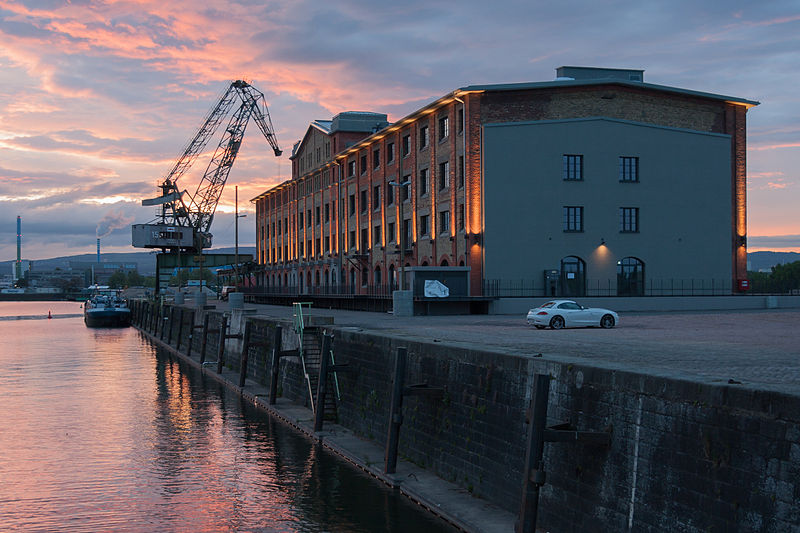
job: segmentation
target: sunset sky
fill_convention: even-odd
[[[95,252],[95,233],[102,233],[103,251],[138,251],[130,246],[130,224],[152,221],[156,208],[141,206],[141,199],[157,196],[156,187],[232,79],[246,79],[265,94],[283,156],[276,159],[256,127],[251,125],[228,181],[212,230],[215,247],[233,245],[234,184],[239,186],[240,211],[250,213],[240,223],[240,245],[254,244],[255,224],[250,199],[289,176],[291,145],[302,136],[309,122],[349,110],[386,112],[393,121],[458,87],[474,84],[553,80],[556,66],[573,65],[644,69],[647,82],[739,97],[762,102],[748,112],[748,250],[800,251],[800,4],[796,1],[734,1],[542,2],[508,0],[455,2],[408,0],[402,2],[348,1],[90,1],[0,1],[0,261],[16,258],[16,216],[23,221],[23,258],[36,259]],[[200,159],[181,185],[192,193],[208,161]]]

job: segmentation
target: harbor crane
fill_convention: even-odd
[[[202,253],[202,249],[211,247],[212,237],[210,229],[219,200],[244,136],[245,130],[251,118],[255,121],[276,156],[283,154],[277,142],[263,93],[244,81],[237,80],[232,82],[226,91],[211,110],[197,133],[159,186],[161,196],[141,201],[143,206],[160,206],[156,220],[146,224],[133,224],[132,229],[132,246],[143,248],[160,248],[164,252]],[[222,137],[194,194],[179,190],[177,181],[189,169],[228,115],[233,111]]]

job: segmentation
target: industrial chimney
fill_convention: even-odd
[[[101,262],[100,255],[100,238],[97,238],[97,255],[96,262],[99,264]]]
[[[16,260],[15,271],[16,279],[18,280],[22,278],[21,248],[21,217],[17,215],[17,256]]]

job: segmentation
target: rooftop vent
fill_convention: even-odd
[[[576,80],[589,80],[610,79],[624,81],[643,82],[643,76],[644,70],[630,69],[619,69],[591,67],[567,66],[561,66],[556,69],[557,79],[570,78]]]

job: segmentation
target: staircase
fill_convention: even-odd
[[[294,303],[294,328],[300,342],[300,355],[309,396],[309,404],[313,412],[316,413],[317,389],[319,380],[323,330],[315,326],[307,326],[304,316],[303,305],[308,306],[307,312],[310,312],[310,304],[302,303]],[[328,376],[327,389],[323,411],[323,420],[336,422],[338,418],[337,413],[337,398],[339,397],[338,380],[334,372]],[[328,353],[329,365],[333,364],[333,353]]]
[[[317,408],[315,403],[320,371],[321,351],[321,344],[323,331],[319,327],[305,326],[303,336],[303,344],[301,352],[301,356],[304,367],[306,381],[307,381],[312,409],[315,413]],[[336,404],[337,390],[331,375],[328,376],[327,391],[325,398],[325,403],[323,407],[323,420],[337,422],[337,402]]]

